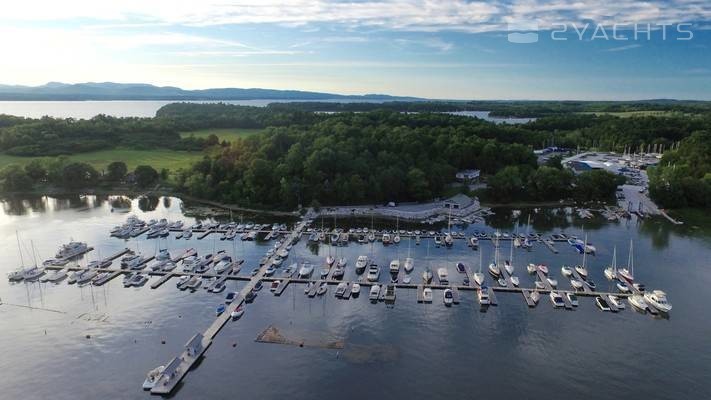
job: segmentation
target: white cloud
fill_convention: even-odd
[[[475,32],[503,30],[510,20],[536,19],[543,28],[553,23],[576,22],[587,20],[607,24],[617,23],[707,21],[711,20],[711,8],[704,0],[650,0],[642,2],[631,0],[620,0],[613,2],[601,2],[597,0],[579,0],[572,2],[561,0],[500,0],[491,2],[459,0],[443,1],[436,0],[344,1],[324,0],[259,0],[180,2],[169,0],[123,0],[119,1],[71,0],[61,2],[50,0],[25,0],[3,8],[0,20],[19,21],[64,20],[82,18],[121,24],[167,24],[193,26],[206,26],[232,24],[262,24],[267,23],[311,29],[305,25],[317,23],[332,23],[352,27],[372,27],[397,30],[426,31],[457,30]]]
[[[642,45],[637,43],[626,45],[616,47],[608,48],[601,51],[608,52],[616,52],[625,51],[633,49],[642,47]]]

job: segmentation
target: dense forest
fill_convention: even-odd
[[[494,201],[580,199],[607,199],[614,191],[618,178],[597,172],[575,176],[560,167],[558,159],[540,167],[532,150],[552,145],[572,149],[592,149],[617,152],[651,146],[669,149],[659,168],[650,171],[653,196],[668,207],[709,205],[704,189],[709,183],[708,159],[703,158],[711,114],[705,111],[709,103],[670,103],[665,110],[698,110],[693,114],[642,115],[624,118],[569,110],[610,109],[638,109],[653,103],[526,102],[456,102],[456,107],[511,106],[530,111],[535,107],[550,107],[554,112],[522,125],[495,124],[480,119],[443,113],[451,104],[393,102],[389,103],[288,103],[257,107],[212,103],[208,104],[176,103],[162,107],[154,118],[117,118],[100,115],[88,120],[44,118],[35,120],[0,115],[0,153],[23,156],[57,156],[110,148],[205,150],[205,158],[188,169],[162,172],[164,182],[190,195],[245,205],[290,208],[315,202],[326,204],[418,200],[426,200],[452,192],[450,185],[457,170],[472,168],[480,169],[489,182],[488,198]],[[69,180],[60,177],[64,168],[45,161],[45,173],[15,167],[4,170],[5,190],[33,183],[69,184]],[[215,138],[181,137],[180,132],[216,128],[265,128],[261,134],[221,143]],[[88,182],[112,182],[94,174],[82,167]]]

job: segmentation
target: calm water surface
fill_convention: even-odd
[[[649,287],[665,289],[675,308],[668,319],[657,319],[628,310],[615,314],[598,312],[591,299],[582,298],[576,311],[554,310],[545,297],[536,309],[528,309],[520,295],[499,293],[499,306],[481,311],[471,292],[463,292],[462,303],[448,309],[441,304],[441,292],[435,292],[435,301],[428,305],[417,304],[415,291],[400,290],[394,308],[368,303],[366,290],[357,300],[335,300],[332,286],[322,298],[308,299],[301,285],[290,285],[280,298],[264,289],[239,322],[226,324],[197,368],[189,374],[174,398],[257,398],[261,399],[306,398],[540,398],[559,399],[575,397],[603,399],[638,398],[656,399],[707,398],[711,372],[711,322],[707,305],[711,303],[710,239],[706,236],[689,234],[689,228],[674,228],[660,221],[631,222],[620,223],[586,222],[585,228],[599,252],[588,264],[593,278],[603,289],[609,285],[601,273],[617,243],[619,260],[626,261],[628,239],[635,239],[636,276]],[[148,287],[124,289],[119,278],[102,287],[78,287],[66,284],[9,284],[0,278],[0,355],[0,398],[52,399],[140,399],[149,397],[140,387],[147,371],[177,355],[190,336],[208,326],[214,320],[214,310],[225,294],[179,292],[171,281],[154,291]],[[49,198],[4,202],[0,215],[0,248],[4,256],[0,269],[5,274],[20,264],[15,235],[18,230],[24,247],[34,246],[41,259],[49,258],[60,244],[73,239],[87,242],[97,249],[86,257],[106,256],[126,246],[151,255],[157,247],[156,240],[134,239],[127,242],[107,236],[110,228],[125,221],[127,214],[112,213],[104,198],[73,197],[61,199]],[[209,238],[163,242],[173,252],[193,246],[203,253],[222,248],[247,261],[243,269],[249,271],[272,244],[267,242],[225,242]],[[516,250],[514,261],[523,286],[533,286],[523,264],[531,261],[547,263],[561,283],[560,264],[580,262],[580,257],[566,245],[558,244],[559,256],[540,246],[529,252]],[[448,266],[453,281],[461,279],[453,267],[456,260],[477,267],[479,254],[458,241],[452,250],[430,248],[431,266]],[[315,344],[336,340],[345,340],[345,349],[303,348],[254,342],[256,335],[271,324],[289,337]],[[134,199],[131,212],[143,219],[163,218],[195,221],[182,215],[181,200],[162,199],[142,208]],[[537,231],[580,234],[580,222],[545,211],[533,215],[533,226]],[[328,246],[312,247],[301,240],[285,264],[308,259],[318,264],[329,251]],[[373,245],[373,255],[383,268],[394,257],[406,258],[409,244],[405,240],[398,246]],[[358,254],[369,254],[372,246],[353,243],[337,251],[350,260],[346,278],[354,276],[353,265]],[[413,282],[427,263],[425,242],[409,249],[416,261]],[[488,222],[491,226],[514,231],[509,212],[501,212]],[[490,243],[481,245],[486,264],[493,255]],[[239,288],[241,283],[230,282],[227,290]],[[480,225],[458,229],[494,229]],[[46,309],[26,309],[22,305]]]

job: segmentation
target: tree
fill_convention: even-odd
[[[0,179],[2,179],[2,185],[3,191],[9,192],[18,191],[28,191],[32,189],[33,182],[29,175],[20,166],[14,165],[9,165],[0,172]]]
[[[94,186],[98,180],[99,174],[90,164],[77,162],[72,162],[65,166],[62,171],[62,184],[68,188],[84,188]]]
[[[128,171],[127,166],[124,162],[116,161],[111,163],[107,167],[107,176],[106,176],[109,181],[117,182],[122,181],[125,177]]]
[[[411,168],[407,175],[407,185],[409,196],[419,201],[431,199],[432,196],[426,174],[418,168]]]
[[[158,180],[159,175],[157,171],[153,167],[145,165],[135,167],[134,173],[137,185],[141,187],[146,187],[154,183]]]
[[[604,200],[611,199],[615,194],[617,186],[625,182],[624,177],[613,174],[605,170],[594,170],[584,172],[578,175],[575,180],[574,197],[580,201],[599,200]]]
[[[528,180],[527,191],[532,198],[539,200],[554,200],[563,198],[569,195],[573,178],[573,174],[569,171],[547,166],[541,166],[530,174]]]
[[[37,159],[34,159],[24,167],[24,169],[28,176],[35,182],[39,182],[44,181],[47,177],[47,173],[48,175],[47,169],[41,161]]]
[[[563,169],[562,162],[563,157],[560,155],[556,154],[548,158],[545,163],[544,166],[555,168],[561,170]]]
[[[521,193],[523,188],[523,182],[518,168],[514,166],[508,166],[503,169],[490,178],[489,177],[488,184],[490,193],[495,199],[506,202],[513,200],[517,194]]]

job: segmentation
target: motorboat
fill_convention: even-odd
[[[520,283],[520,281],[518,277],[516,276],[510,276],[510,280],[513,286],[518,287]]]
[[[414,268],[414,259],[410,257],[408,257],[407,259],[406,257],[404,264],[404,268],[405,272],[410,273]]]
[[[435,235],[434,238],[434,242],[437,247],[441,246],[442,244],[442,240],[441,236],[437,235]]]
[[[280,285],[281,281],[279,280],[275,280],[271,282],[270,289],[271,292],[275,292],[279,285]]]
[[[611,311],[611,309],[609,306],[609,305],[606,300],[599,296],[595,298],[596,305],[603,311]]]
[[[548,275],[549,271],[548,267],[547,266],[543,264],[540,264],[536,266],[538,271],[539,271],[545,275]]]
[[[216,308],[216,315],[218,316],[225,312],[226,308],[225,304],[219,304]]]
[[[195,290],[200,287],[202,283],[202,279],[201,278],[197,276],[193,276],[186,282],[185,287],[187,289]]]
[[[478,238],[475,236],[471,236],[469,239],[469,244],[471,247],[475,249],[478,248],[479,242]]]
[[[177,267],[175,263],[171,261],[166,261],[162,266],[162,271],[169,272],[173,270]]]
[[[630,288],[629,287],[626,283],[621,281],[617,281],[616,284],[617,287],[620,292],[624,293],[628,293],[630,292]]]
[[[574,267],[576,272],[583,278],[585,278],[588,276],[588,272],[585,266],[581,265],[578,265]]]
[[[324,281],[317,290],[316,294],[319,296],[321,296],[325,294],[327,292],[328,288],[326,283]]]
[[[216,273],[221,274],[231,267],[232,266],[232,262],[227,260],[223,260],[213,266],[215,267],[213,267]]]
[[[273,275],[276,270],[277,269],[273,266],[275,265],[271,265],[265,270],[264,275],[265,276],[269,277]]]
[[[546,287],[544,283],[541,281],[537,280],[534,282],[536,289],[540,290],[544,290]]]
[[[298,273],[300,278],[309,278],[312,274],[314,270],[314,266],[308,262],[304,262],[300,268]]]
[[[225,303],[227,304],[231,304],[235,299],[237,295],[237,293],[235,292],[228,292],[225,298]]]
[[[330,256],[327,256],[325,261],[326,263],[326,265],[331,266],[334,264],[335,260],[335,258],[334,257],[329,255]]]
[[[514,270],[514,268],[512,264],[507,260],[504,263],[504,269],[507,271],[509,275],[513,274]]]
[[[571,278],[570,281],[571,286],[576,290],[579,290],[583,288],[583,282],[579,280]]]
[[[635,308],[641,311],[646,311],[648,307],[646,300],[645,302],[645,297],[642,295],[632,295],[627,298],[629,303]]]
[[[257,296],[257,292],[253,290],[250,290],[245,297],[245,302],[248,303],[252,303]]]
[[[171,256],[167,249],[160,249],[158,253],[156,254],[155,259],[159,261],[171,260]]]
[[[396,274],[399,273],[400,265],[400,261],[397,259],[395,259],[390,262],[389,269],[390,273]]]
[[[530,262],[527,266],[527,271],[529,274],[533,274],[537,271],[537,267],[535,264],[531,263]]]
[[[224,282],[218,281],[211,287],[210,291],[213,293],[220,293],[225,290],[226,286]]]
[[[449,233],[445,235],[444,239],[444,243],[447,247],[451,247],[453,244],[453,237],[451,233]]]
[[[385,290],[384,300],[391,303],[395,301],[396,297],[396,288],[394,284],[387,284]]]
[[[442,267],[441,267],[437,269],[438,278],[439,280],[441,285],[449,285],[448,276],[448,272],[446,268]]]
[[[609,296],[608,296],[610,303],[617,307],[618,310],[623,309],[625,309],[625,305],[621,298],[617,296],[611,295]]]
[[[144,285],[148,280],[148,276],[145,275],[140,273],[136,273],[135,275],[134,273],[130,280],[130,286],[139,287]]]
[[[490,274],[495,278],[499,278],[501,274],[501,271],[499,267],[494,263],[490,263],[488,269]]]
[[[342,258],[339,258],[337,263],[337,267],[344,268],[347,264],[347,259],[344,257],[340,257]]]
[[[241,318],[244,313],[245,310],[244,305],[239,305],[237,308],[230,313],[230,316],[232,320],[236,320],[240,318]]]
[[[486,286],[482,286],[478,291],[477,295],[478,297],[479,303],[482,305],[488,305],[490,304],[490,300],[489,296],[488,289]]]
[[[253,288],[254,292],[259,291],[263,288],[263,284],[262,280],[258,280],[255,284]]]
[[[573,269],[567,266],[563,266],[562,268],[561,266],[561,272],[563,276],[567,278],[571,277],[573,273]]]
[[[465,273],[466,271],[465,265],[463,263],[459,262],[455,264],[457,265],[456,266],[457,272],[461,273]]]
[[[189,280],[191,276],[185,275],[180,277],[176,283],[176,287],[177,287],[182,290],[184,290],[187,288],[186,284]],[[124,278],[124,286],[128,286],[125,284],[127,283],[126,278]],[[127,281],[130,282],[130,281],[131,280]]]
[[[423,289],[423,301],[426,303],[431,303],[433,300],[433,292],[431,288],[427,287]]]
[[[596,288],[596,283],[595,285],[594,281],[587,279],[589,280],[585,280],[582,282],[590,288],[590,289],[594,291]]]
[[[358,283],[353,283],[352,287],[351,288],[351,293],[353,297],[357,297],[359,295],[361,288],[360,284]]]
[[[334,279],[342,279],[345,273],[345,269],[344,268],[340,266],[336,266],[335,268],[334,266],[333,272],[330,276]]]
[[[311,290],[316,284],[315,282],[308,282],[304,289],[304,294],[306,294],[308,295]]]
[[[507,281],[503,278],[499,278],[497,281],[498,285],[502,287],[506,287],[507,285]]]
[[[659,311],[666,313],[670,312],[672,309],[672,305],[668,301],[666,297],[666,292],[659,290],[655,290],[645,293],[644,296],[645,302],[653,307]]]
[[[644,284],[638,283],[634,283],[632,284],[635,289],[640,292],[645,292],[646,288]]]
[[[147,376],[142,386],[144,390],[151,390],[159,379],[165,368],[164,366],[160,366],[148,372]]]
[[[373,282],[377,281],[379,279],[380,271],[379,267],[375,264],[374,263],[369,266],[366,278],[368,281]]]
[[[372,301],[377,301],[379,297],[380,289],[380,285],[376,285],[378,284],[371,286],[369,293],[369,299]]]
[[[577,307],[579,304],[578,298],[577,297],[574,293],[570,292],[566,292],[566,296],[573,307]]]
[[[391,240],[391,235],[388,233],[384,233],[382,236],[382,243],[385,245],[390,244]]]
[[[444,290],[443,295],[443,301],[446,307],[447,306],[451,306],[453,302],[453,293],[451,289],[448,288]]]
[[[546,277],[546,279],[550,286],[554,288],[557,287],[558,282],[557,281],[556,279],[550,277]]]
[[[78,285],[81,285],[89,282],[93,280],[98,274],[95,270],[91,269],[87,269],[79,273],[77,277],[76,282]]]
[[[555,291],[550,291],[549,296],[554,307],[558,308],[559,307],[564,307],[565,305],[564,301],[562,297],[559,293]]]
[[[358,274],[362,274],[365,270],[369,262],[368,256],[364,255],[360,255],[357,259],[355,266],[357,275]]]
[[[340,282],[337,286],[335,294],[336,297],[341,298],[342,298],[345,293],[347,289],[348,284],[345,282]]]
[[[48,282],[58,282],[67,277],[67,270],[65,269],[60,269],[62,270],[57,270],[49,273],[41,278],[40,279],[41,281]]]

